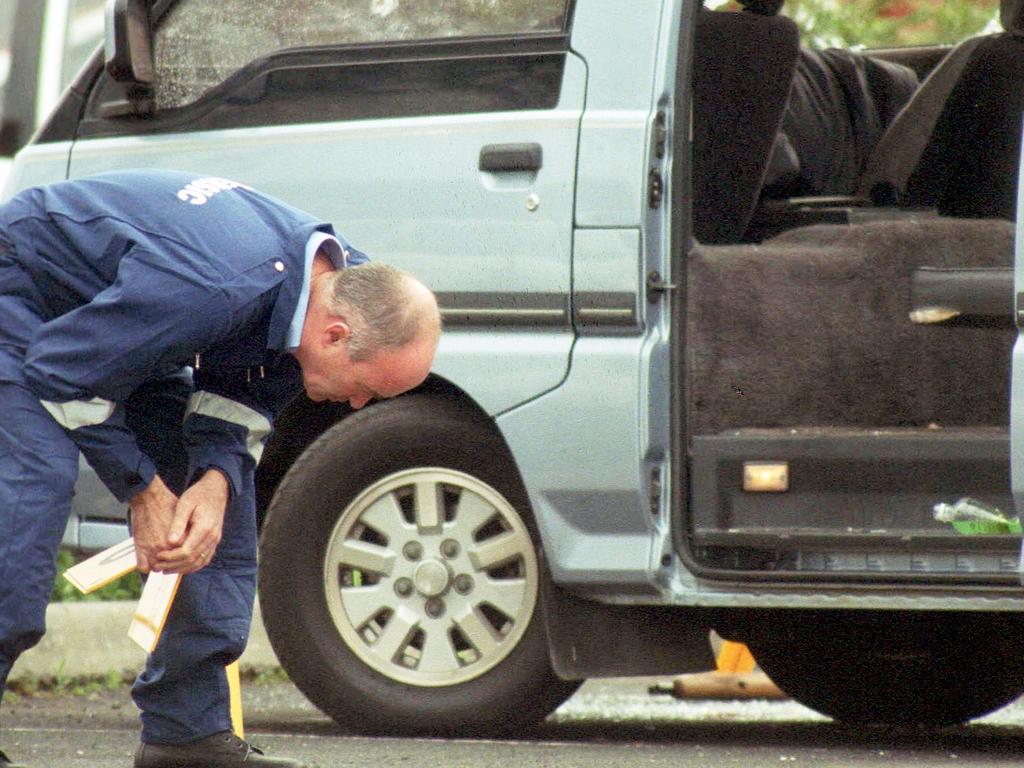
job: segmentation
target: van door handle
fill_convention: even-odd
[[[507,144],[489,144],[481,148],[479,159],[479,170],[487,172],[536,171],[542,167],[542,146],[537,143],[511,143]]]

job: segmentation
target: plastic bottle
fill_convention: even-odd
[[[969,497],[959,499],[955,504],[939,503],[933,506],[934,517],[937,521],[951,523],[957,521],[965,521],[969,520],[1009,524],[1009,518],[1000,510],[993,506]]]

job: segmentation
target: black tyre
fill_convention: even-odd
[[[927,614],[894,612],[805,614],[795,613],[780,622],[773,620],[771,629],[747,641],[759,665],[787,694],[812,709],[844,722],[870,724],[946,725],[964,722],[1002,707],[1024,693],[1024,622],[1016,615],[957,613]]]
[[[294,682],[312,702],[344,727],[369,732],[440,734],[497,734],[534,724],[564,701],[578,686],[555,678],[549,663],[544,629],[537,603],[541,576],[527,500],[503,443],[491,424],[448,401],[425,395],[411,395],[363,409],[331,428],[309,447],[286,474],[270,506],[262,534],[259,592],[265,626],[278,658]]]

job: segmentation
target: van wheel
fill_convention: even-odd
[[[410,395],[360,410],[327,431],[291,466],[271,504],[262,534],[259,591],[265,627],[283,668],[308,698],[341,725],[360,731],[412,734],[501,733],[532,725],[558,706],[578,686],[555,678],[550,666],[545,633],[537,605],[541,574],[526,497],[503,442],[490,423],[447,401],[424,395]]]
[[[1024,622],[1016,615],[957,613],[933,614],[887,612],[826,614],[811,611],[808,616],[788,615],[786,621],[772,622],[772,632],[747,642],[762,670],[790,696],[814,710],[844,722],[867,724],[952,725],[985,715],[1013,701],[1024,692]]]

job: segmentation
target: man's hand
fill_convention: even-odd
[[[152,563],[152,569],[165,572],[187,574],[198,570],[209,564],[221,539],[223,520],[229,496],[228,480],[218,470],[209,470],[178,499],[167,534],[167,546],[160,552]]]
[[[135,495],[129,502],[132,520],[132,532],[134,537],[138,569],[144,574],[156,569],[155,565],[161,552],[165,551],[169,546],[168,533],[175,515],[175,508],[178,503],[178,497],[169,490],[159,476],[155,476],[147,488]]]

